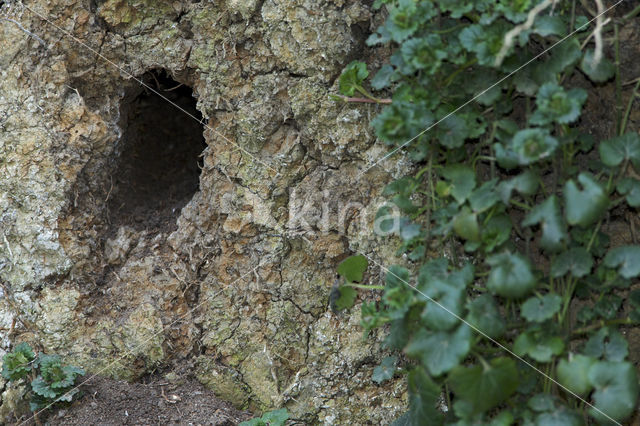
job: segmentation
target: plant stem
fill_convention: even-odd
[[[620,126],[620,130],[619,134],[621,135],[625,132],[628,120],[633,103],[640,88],[640,78],[636,84],[631,95],[621,122]]]
[[[618,23],[614,23],[615,45],[615,65],[616,69],[615,78],[615,87],[616,109],[616,129],[621,130],[622,97],[621,93],[622,89],[620,69],[620,57],[619,34],[619,28]]]
[[[393,99],[385,98],[381,99],[366,97],[368,98],[349,97],[342,95],[334,95],[336,100],[340,100],[344,102],[357,103],[368,103],[387,104],[391,104]]]
[[[392,103],[391,99],[384,99],[386,100],[379,99],[370,94],[367,90],[360,86],[355,86],[355,89],[364,96],[372,101],[376,103]]]
[[[447,85],[448,87],[458,74],[477,62],[477,58],[473,58],[464,64],[454,72],[445,80],[443,85],[446,87]]]
[[[621,318],[613,320],[605,321],[602,320],[594,324],[588,326],[573,330],[571,335],[578,335],[587,334],[602,327],[612,325],[632,325],[636,323],[629,318]]]
[[[600,228],[602,224],[602,220],[601,218],[597,224],[597,225],[592,234],[587,247],[587,251],[591,251],[590,250],[595,240],[595,237],[599,231]]]
[[[446,33],[452,32],[460,28],[468,26],[468,24],[467,23],[463,23],[446,29],[440,30],[434,30],[430,32],[433,34],[448,34]]]
[[[529,210],[531,210],[531,207],[527,205],[516,200],[511,199],[509,202],[514,205],[528,211]]]
[[[568,321],[566,321],[566,315],[572,299],[573,293],[577,284],[577,280],[573,279],[574,278],[569,278],[569,282],[566,288],[566,292],[562,295],[564,300],[563,307],[559,317],[559,324],[568,326]]]
[[[640,13],[640,6],[637,6],[637,7],[627,14],[622,17],[623,20],[626,21],[632,18],[638,14]]]
[[[379,285],[368,285],[352,283],[350,283],[345,285],[355,288],[357,288],[367,290],[384,290],[385,286]]]

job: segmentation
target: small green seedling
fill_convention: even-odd
[[[259,418],[254,418],[250,420],[240,423],[240,426],[283,426],[288,419],[289,418],[289,414],[286,408],[282,408],[277,410],[271,411],[264,414]]]
[[[3,357],[2,376],[10,382],[17,383],[24,380],[27,384],[31,395],[30,407],[33,412],[50,406],[61,401],[70,402],[80,389],[74,388],[76,378],[85,374],[83,369],[73,366],[63,365],[59,356],[55,355],[40,354],[36,355],[30,346],[23,342],[15,347],[13,351],[8,353]]]

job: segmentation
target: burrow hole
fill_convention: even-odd
[[[145,74],[141,79],[148,85],[192,115],[196,120],[153,92],[137,84],[128,90],[120,109],[120,126],[123,132],[117,146],[116,161],[112,168],[112,188],[107,204],[108,218],[112,234],[121,226],[130,226],[137,230],[145,229],[154,232],[172,232],[177,228],[176,220],[185,204],[190,200],[198,189],[202,160],[200,156],[206,146],[203,134],[202,116],[196,107],[196,102],[191,88],[174,80],[163,70],[154,70]]]

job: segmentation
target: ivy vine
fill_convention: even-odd
[[[347,309],[355,303],[358,288],[381,291],[381,299],[362,303],[362,323],[366,334],[382,326],[387,333],[385,347],[397,353],[384,359],[371,378],[380,384],[400,374],[406,375],[410,409],[395,424],[577,425],[594,421],[605,425],[629,419],[637,405],[639,389],[636,367],[628,360],[628,344],[620,329],[640,322],[640,291],[631,286],[640,274],[640,245],[612,243],[611,221],[640,206],[640,136],[626,127],[634,96],[618,118],[612,139],[597,140],[581,131],[580,120],[589,93],[576,85],[578,73],[595,83],[611,80],[620,70],[604,55],[597,63],[590,39],[589,19],[575,2],[523,0],[376,0],[374,8],[386,8],[387,19],[367,41],[369,45],[391,44],[393,54],[370,80],[366,65],[358,60],[348,65],[339,81],[343,101],[357,93],[375,102],[372,91],[392,93],[391,103],[371,122],[379,138],[391,148],[401,147],[416,164],[416,172],[390,183],[384,192],[403,214],[399,220],[381,223],[400,237],[399,254],[405,254],[409,264],[390,266],[383,286],[361,284],[368,261],[360,255],[347,259],[337,270],[344,280],[335,295],[336,309]],[[604,28],[605,33],[624,24],[631,14]],[[389,215],[386,207],[377,216]]]

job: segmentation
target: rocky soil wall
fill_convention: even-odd
[[[151,372],[188,364],[200,381],[239,407],[261,410],[286,406],[296,418],[338,424],[388,423],[402,412],[405,399],[401,382],[378,387],[369,378],[380,357],[379,342],[362,339],[357,306],[351,313],[334,314],[327,305],[337,263],[357,249],[389,262],[395,245],[370,231],[382,189],[393,173],[377,166],[358,179],[359,170],[384,151],[367,125],[379,107],[338,103],[330,99],[342,68],[354,58],[368,57],[373,66],[385,53],[367,50],[363,42],[380,17],[373,15],[368,5],[357,0],[249,0],[201,1],[129,0],[0,1],[0,259],[2,347],[22,339],[96,373],[133,380]],[[370,267],[369,277],[377,280],[380,271]]]

